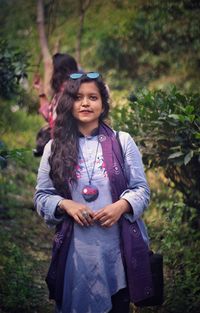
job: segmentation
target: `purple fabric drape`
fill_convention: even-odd
[[[137,222],[131,223],[123,217],[120,219],[121,231],[121,250],[126,272],[130,299],[133,302],[137,302],[150,297],[153,295],[153,289],[148,247],[143,239],[139,228]],[[73,220],[68,216],[57,228],[54,240],[51,263],[46,280],[49,290],[49,295],[50,299],[54,299],[59,305],[62,303],[64,277],[65,265],[73,228]],[[126,179],[123,168],[124,164],[123,158],[120,147],[113,130],[103,123],[99,126],[99,141],[100,141],[111,187],[111,193],[113,202],[117,201],[124,190],[127,189]]]

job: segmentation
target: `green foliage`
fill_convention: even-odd
[[[0,186],[1,184],[0,193],[0,206],[3,205],[8,206],[14,199],[20,195],[26,203],[26,199],[29,195],[32,196],[32,191],[23,187],[27,184],[32,185],[35,183],[35,176],[31,171],[36,161],[37,160],[33,160],[32,150],[25,148],[7,149],[0,150]]]
[[[199,234],[193,227],[197,218],[197,212],[193,209],[185,207],[182,203],[177,203],[175,202],[171,210],[169,210],[165,217],[167,220],[163,228],[164,236],[162,240],[162,246],[168,273],[166,282],[167,286],[166,290],[167,294],[166,305],[171,308],[171,312],[197,312],[200,305],[200,290],[199,281],[200,263],[195,261],[200,259],[200,255],[198,247],[200,243],[200,238]],[[188,216],[188,222],[186,219]]]
[[[7,150],[5,145],[4,142],[0,141],[0,169],[5,169],[7,166]]]
[[[141,309],[141,313],[164,313],[168,312],[173,313],[197,313],[200,303],[200,285],[199,281],[200,259],[200,253],[198,247],[200,243],[200,238],[198,219],[198,213],[196,209],[186,206],[183,202],[183,197],[181,193],[176,190],[169,187],[168,182],[163,176],[163,172],[161,168],[147,171],[147,176],[151,189],[151,201],[150,206],[144,215],[150,238],[150,246],[153,250],[163,254],[164,268],[164,302],[162,306],[145,308]]]
[[[11,161],[12,159],[22,164],[22,163],[24,160],[24,153],[27,152],[27,149],[23,148],[19,149],[14,149],[10,150],[3,142],[0,142],[0,156],[1,156],[6,159],[7,162],[10,158]],[[1,168],[4,169],[4,167]]]
[[[0,21],[1,25],[0,30],[0,37],[10,44],[16,46],[22,52],[30,52],[35,54],[38,53],[36,44],[37,40],[36,36],[36,31],[33,26],[36,22],[36,4],[35,0],[28,0],[30,1],[22,0],[17,1],[13,0],[6,1],[8,0],[1,0]]]
[[[9,243],[7,241],[7,247],[2,243],[6,241],[1,241],[0,248],[1,256],[3,252],[3,265],[1,261],[1,268],[3,267],[3,272],[1,269],[0,281],[0,295],[2,299],[1,304],[2,308],[7,312],[25,312],[23,313],[31,312],[35,306],[34,301],[34,297],[38,296],[36,287],[33,280],[32,271],[33,270],[29,263],[28,263],[23,251],[15,244],[11,242]]]
[[[33,157],[32,149],[35,148],[35,140],[36,134],[42,125],[42,121],[41,117],[34,115],[33,116],[29,115],[24,111],[20,110],[16,112],[9,110],[5,118],[3,125],[0,125],[1,138],[0,153],[1,158],[0,161],[1,166],[0,171],[0,199],[1,199],[0,203],[7,206],[10,201],[12,202],[19,194],[26,203],[28,197],[32,198],[34,185],[36,180],[35,173],[39,160]],[[4,132],[4,127],[6,127],[6,119],[8,126],[6,132]],[[23,188],[28,185],[32,188]],[[8,124],[8,119],[10,123]]]
[[[173,181],[175,187],[182,192],[185,196],[186,201],[188,205],[198,208],[200,205],[200,195],[199,193],[200,187],[200,108],[199,104],[200,98],[200,94],[183,94],[174,88],[167,92],[159,90],[153,92],[147,91],[137,95],[137,100],[123,107],[116,107],[113,113],[113,121],[116,128],[120,126],[125,130],[127,130],[134,136],[142,151],[144,163],[149,168],[158,167],[160,166],[164,168],[165,175]]]
[[[199,89],[199,51],[200,44],[199,17],[200,9],[196,1],[185,0],[177,1],[160,1],[156,0],[150,1],[131,0],[115,1],[96,0],[91,2],[85,16],[82,43],[82,68],[88,70],[99,70],[112,77],[111,86],[122,87],[126,86],[128,77],[136,86],[154,86],[167,86],[171,81],[186,90]],[[31,71],[40,64],[39,59],[39,44],[36,21],[36,4],[34,0],[27,1],[23,0],[11,1],[3,1],[0,14],[1,20],[1,27],[0,32],[3,38],[19,47],[21,51],[31,51],[30,60],[32,66]],[[75,56],[78,30],[79,26],[78,9],[78,2],[70,0],[60,0],[58,4],[53,1],[44,1],[45,6],[46,28],[50,50],[54,51],[56,42],[60,43],[60,51],[70,53]],[[30,80],[33,74],[29,71]]]
[[[44,281],[45,274],[46,274],[48,259],[50,255],[50,246],[45,241],[49,234],[49,230],[41,226],[39,217],[32,210],[28,209],[27,204],[19,199],[15,199],[12,203],[7,203],[7,207],[0,206],[0,256],[0,311],[6,313],[30,313],[34,312],[43,313],[49,313],[53,310],[48,303],[48,295],[46,291],[46,285]],[[6,211],[6,214],[1,214],[3,210]],[[26,189],[31,187],[26,184]],[[51,240],[51,234],[49,237],[49,243]],[[22,189],[20,193],[24,193]],[[38,243],[38,238],[40,239]]]
[[[35,137],[37,130],[42,126],[42,119],[38,116],[29,116],[23,109],[16,112],[10,109],[13,107],[6,102],[2,102],[8,109],[0,128],[1,136],[0,154],[6,161],[6,165],[0,168],[0,239],[0,304],[0,311],[12,313],[30,313],[43,306],[44,298],[44,290],[45,285],[41,288],[41,283],[36,274],[36,268],[40,269],[33,255],[28,255],[24,248],[31,239],[35,231],[31,218],[33,205],[32,200],[36,178],[36,171],[39,160],[34,158],[32,152],[32,148],[34,148]],[[28,251],[35,253],[31,249],[37,245],[35,237]],[[44,308],[36,312],[49,312],[50,310],[44,304]],[[30,232],[26,237],[25,233],[26,223]],[[25,209],[28,215],[23,216],[22,214]],[[5,132],[6,121],[9,126]],[[38,233],[34,235],[37,239]]]
[[[108,32],[106,29],[97,44],[97,58],[101,60],[101,66],[102,70],[106,70],[114,68],[126,73],[127,77],[131,77],[138,86],[146,86],[156,81],[158,86],[160,80],[166,77],[165,84],[168,85],[168,79],[185,89],[197,88],[199,90],[198,82],[199,80],[199,58],[200,36],[199,19],[200,7],[197,5],[192,5],[191,1],[166,1],[162,2],[155,0],[153,1],[135,1],[124,6],[123,16],[121,13],[122,21],[117,25],[112,22]]]
[[[200,256],[199,247],[200,241],[200,235],[194,228],[197,218],[197,212],[195,209],[186,207],[182,202],[177,194],[173,192],[171,199],[166,199],[161,201],[157,194],[154,199],[154,203],[157,207],[157,211],[161,212],[162,216],[159,220],[156,218],[147,224],[150,231],[150,237],[154,249],[162,253],[164,257],[164,271],[165,293],[164,291],[165,300],[162,307],[141,310],[141,313],[156,312],[163,313],[167,312],[176,313],[196,313],[200,305],[200,289],[199,280],[200,262],[199,264]]]
[[[2,208],[0,205],[0,256],[0,311],[3,313],[31,313],[35,312],[42,313],[49,313],[53,312],[53,305],[48,300],[48,294],[45,281],[44,281],[51,252],[51,241],[53,234],[45,227],[43,227],[42,222],[39,218],[36,213],[23,206],[25,201],[14,201],[10,207],[5,208],[7,215],[2,217]]]
[[[25,54],[18,51],[17,50],[10,47],[4,42],[2,40],[0,47],[0,97],[4,98],[5,99],[11,99],[15,97],[15,96],[19,94],[19,80],[27,76],[26,75],[27,61]]]

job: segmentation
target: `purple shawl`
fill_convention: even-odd
[[[134,303],[135,303],[150,297],[153,295],[153,288],[148,249],[148,247],[143,239],[139,228],[137,222],[131,223],[126,219],[123,216],[120,221],[121,229],[121,251],[126,273],[130,299]],[[49,290],[49,298],[55,300],[57,304],[61,304],[62,300],[64,279],[65,265],[73,228],[73,222],[72,218],[68,217],[57,226],[56,233],[54,239],[52,254],[52,258],[46,280]],[[111,187],[111,193],[113,202],[117,201],[124,190],[127,189],[126,179],[123,168],[124,162],[119,143],[112,129],[107,126],[106,124],[102,123],[99,129],[99,141],[100,141]],[[72,198],[70,194],[68,198]]]

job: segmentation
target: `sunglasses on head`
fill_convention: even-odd
[[[79,79],[85,76],[86,77],[90,78],[91,79],[98,79],[96,78],[100,77],[100,73],[96,72],[89,72],[87,73],[73,73],[69,75],[70,78],[74,80]]]

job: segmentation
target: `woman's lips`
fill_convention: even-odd
[[[92,113],[92,111],[88,110],[83,110],[78,113],[86,114],[91,113]]]

